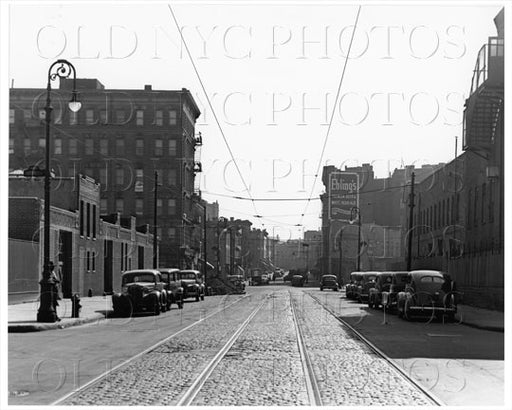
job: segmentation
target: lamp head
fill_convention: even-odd
[[[78,99],[77,92],[75,91],[73,91],[71,100],[70,101],[68,104],[69,109],[73,112],[78,112],[81,108],[81,103]]]

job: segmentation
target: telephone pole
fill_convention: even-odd
[[[158,247],[157,240],[157,197],[158,177],[158,173],[156,170],[154,173],[154,178],[155,182],[154,187],[154,204],[153,227],[154,225],[153,234],[154,235],[153,242],[153,269],[157,269],[157,245]]]
[[[409,271],[411,270],[412,252],[412,243],[413,221],[414,199],[415,174],[416,173],[412,172],[411,179],[411,189],[409,197],[409,220],[408,239],[408,243],[407,266],[407,270]]]

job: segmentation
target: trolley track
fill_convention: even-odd
[[[311,298],[333,317],[344,327],[352,333],[373,352],[382,359],[397,373],[407,382],[431,401],[432,405],[442,406],[444,403],[415,380],[411,377],[399,366],[390,358],[365,337],[357,330],[333,311],[331,307],[321,302],[317,296],[307,293],[307,295]]]

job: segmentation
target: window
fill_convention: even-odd
[[[86,268],[89,273],[91,266],[90,255],[90,251],[87,251],[86,254]]]
[[[441,213],[442,211],[441,220],[441,227],[444,227],[445,225],[445,201],[443,198],[442,205],[442,209]]]
[[[502,56],[504,55],[504,39],[492,38],[490,40],[490,55],[491,57]]]
[[[163,111],[159,110],[158,109],[155,113],[155,125],[160,126],[164,125],[163,124]]]
[[[85,139],[85,155],[93,155],[94,153],[94,143],[93,139],[89,137]]]
[[[482,224],[485,224],[485,218],[487,201],[486,192],[486,185],[484,182],[482,185],[482,190],[481,209],[481,220]]]
[[[10,109],[9,112],[9,122],[10,124],[14,124],[15,122],[15,111],[14,109]]]
[[[136,210],[136,214],[139,215],[139,216],[143,214],[143,208],[144,202],[143,204],[143,199],[137,198],[135,201]]]
[[[78,154],[77,145],[77,140],[73,138],[69,139],[69,155],[76,155]]]
[[[143,169],[140,168],[135,170],[135,184],[134,191],[137,192],[143,192],[144,181],[143,180]]]
[[[54,112],[54,124],[58,124],[58,125],[62,124],[62,120],[63,110],[59,110],[56,112]]]
[[[41,120],[45,120],[46,118],[46,113],[45,109],[40,109],[39,112],[39,119]]]
[[[176,228],[168,228],[167,234],[169,239],[174,239],[176,235]]]
[[[170,215],[174,215],[176,211],[176,200],[174,199],[168,199],[168,214]]]
[[[30,154],[31,150],[31,140],[29,138],[25,138],[24,141],[24,154],[26,155]]]
[[[124,261],[125,260],[124,255],[124,243],[121,243],[121,271],[124,271],[125,270]]]
[[[91,220],[92,228],[92,237],[95,238],[96,238],[96,221],[97,207],[96,205],[92,205],[92,222]]]
[[[100,154],[104,155],[108,155],[108,140],[105,138],[104,138],[100,140]]]
[[[123,185],[124,183],[124,169],[120,167],[116,168],[116,184],[119,185]]]
[[[443,241],[442,239],[438,239],[437,242],[437,246],[438,256],[442,256],[443,254]]]
[[[137,139],[136,140],[136,155],[140,156],[144,155],[144,140],[140,138],[139,138]]]
[[[168,172],[168,185],[171,186],[176,186],[177,180],[177,174],[176,169],[169,169]]]
[[[157,156],[162,156],[163,154],[163,140],[161,139],[155,139],[154,144],[155,142],[155,146],[154,155]]]
[[[90,109],[89,109],[87,110],[86,111],[86,124],[90,125],[94,124],[94,111]]]
[[[434,205],[434,211],[433,228],[436,229],[437,227],[437,205]]]
[[[14,138],[9,138],[9,154],[13,154],[14,152]]]
[[[121,198],[117,198],[115,204],[116,209],[115,210],[116,212],[120,212],[122,215],[124,212],[124,200]]]
[[[82,200],[80,200],[79,210],[80,216],[79,214],[80,222],[80,236],[84,236],[84,201]]]
[[[108,213],[108,204],[107,199],[103,198],[101,199],[100,200],[100,213],[103,214],[104,214]]]
[[[169,112],[169,125],[176,125],[177,123],[177,111],[173,110],[172,110],[170,111]]]
[[[116,124],[124,124],[125,120],[125,112],[122,110],[117,110],[116,113]]]
[[[59,155],[63,154],[62,153],[62,139],[60,138],[55,138],[54,143],[54,154]]]
[[[45,149],[46,145],[46,139],[43,137],[42,137],[38,139],[38,144],[39,148],[44,149]]]
[[[86,229],[87,237],[90,237],[91,235],[91,205],[88,201],[86,204]]]
[[[95,272],[96,262],[95,264],[96,255],[95,251],[92,251],[91,264],[91,268],[93,272]]]
[[[141,126],[144,125],[144,114],[143,110],[137,110],[136,113],[136,124],[137,126]]]
[[[78,112],[69,111],[69,125],[77,125],[78,123]]]
[[[472,190],[471,188],[468,192],[467,211],[467,224],[468,228],[471,228],[472,224],[472,208],[473,204],[472,199],[473,198],[472,194]]]
[[[116,141],[116,155],[123,156],[125,155],[125,142],[123,138],[117,138]]]
[[[157,215],[161,215],[162,213],[162,199],[157,199]]]
[[[169,140],[169,152],[168,152],[170,156],[176,156],[177,152],[177,141],[175,140]]]
[[[157,237],[161,239],[162,237],[162,229],[161,227],[157,227],[156,233],[157,231]]]

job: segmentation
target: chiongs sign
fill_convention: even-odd
[[[329,185],[328,189],[329,201],[329,218],[332,220],[349,221],[351,218],[351,209],[358,206],[359,200],[359,176],[357,173],[345,172],[334,172],[329,175]]]

